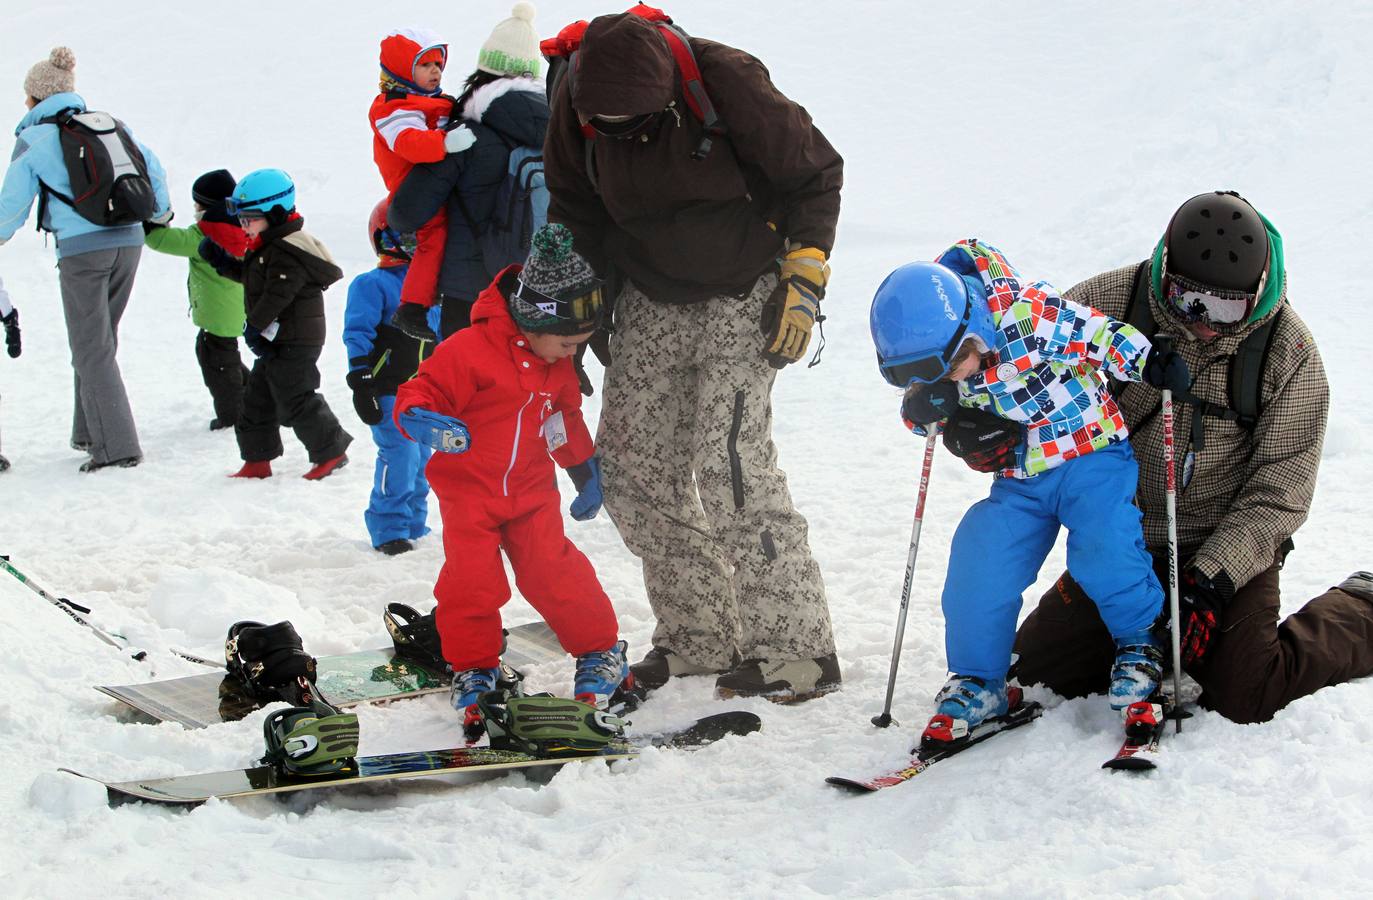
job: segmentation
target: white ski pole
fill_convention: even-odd
[[[1166,387],[1161,390],[1164,437],[1164,456],[1166,479],[1166,511],[1168,536],[1169,590],[1170,613],[1172,626],[1170,630],[1173,667],[1173,701],[1175,725],[1175,733],[1181,733],[1181,683],[1180,612],[1176,499],[1176,471],[1174,445],[1174,413],[1172,391]],[[1172,351],[1171,338],[1167,336],[1159,336],[1154,342],[1161,352]]]
[[[893,723],[891,712],[896,678],[902,647],[913,578],[933,457],[939,430],[938,424],[930,425],[926,442],[916,508],[913,523],[893,648],[884,708],[881,714],[872,718],[872,723],[879,728],[885,728]]]

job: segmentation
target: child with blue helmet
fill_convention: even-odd
[[[1023,589],[1033,583],[1062,525],[1068,529],[1068,567],[1094,599],[1118,647],[1108,699],[1115,710],[1153,696],[1160,685],[1163,653],[1151,629],[1163,606],[1163,594],[1144,546],[1138,509],[1132,504],[1138,475],[1124,420],[1103,376],[1185,390],[1191,380],[1179,356],[1156,349],[1134,328],[1063,297],[1047,282],[1027,283],[998,250],[974,239],[951,246],[935,263],[911,263],[896,270],[877,288],[870,322],[882,373],[887,382],[906,389],[902,417],[918,432],[947,418],[952,429],[962,417],[992,414],[1006,421],[1015,446],[1000,455],[991,494],[966,512],[954,536],[943,595],[949,679],[936,698],[937,710],[922,736],[922,747],[964,742],[981,723],[1001,717],[1020,703],[1020,690],[1005,684]]]
[[[364,518],[374,548],[389,556],[413,550],[413,541],[430,532],[426,523],[430,488],[424,473],[432,448],[405,438],[392,419],[397,388],[412,377],[435,345],[409,336],[389,322],[401,303],[402,288],[415,248],[414,234],[398,234],[387,225],[388,200],[381,200],[373,209],[368,222],[369,237],[379,260],[376,267],[355,277],[349,285],[343,335],[349,358],[348,383],[357,415],[370,428],[378,450],[374,483]],[[430,322],[437,327],[438,307],[430,308]]]

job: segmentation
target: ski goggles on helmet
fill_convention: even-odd
[[[1169,278],[1165,296],[1170,309],[1187,323],[1201,323],[1217,325],[1233,324],[1243,322],[1251,315],[1257,303],[1259,292],[1233,291],[1202,285],[1182,277],[1173,276]],[[1260,291],[1264,285],[1261,279]]]
[[[971,320],[972,303],[967,300],[962,319],[951,338],[942,350],[924,352],[885,360],[878,354],[879,367],[885,380],[894,386],[904,388],[914,381],[927,384],[937,382],[946,374],[963,343]]]
[[[242,218],[260,218],[266,216],[266,211],[276,204],[275,202],[294,194],[294,186],[267,197],[251,200],[239,200],[232,196],[226,197],[224,201],[227,213],[231,216]]]

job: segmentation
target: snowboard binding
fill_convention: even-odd
[[[440,636],[437,629],[434,611],[423,615],[407,604],[394,602],[388,604],[383,613],[384,623],[392,639],[396,655],[419,664],[441,674],[451,674],[451,667],[443,656]]]
[[[294,707],[273,711],[264,721],[264,738],[267,749],[261,763],[275,766],[284,773],[304,777],[340,774],[354,768],[359,739],[359,725],[356,715],[343,712],[317,699],[308,706]]]
[[[250,621],[240,621],[230,626],[225,644],[225,664],[230,674],[234,676],[260,701],[284,700],[297,708],[307,706],[320,697],[315,687],[316,659],[303,650],[303,642],[291,623],[286,621],[271,625]]]
[[[626,720],[609,712],[576,700],[561,698],[547,693],[527,696],[500,690],[485,692],[478,698],[477,705],[493,749],[522,753],[542,758],[570,757],[602,754],[614,741],[623,739]]]

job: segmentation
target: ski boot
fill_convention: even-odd
[[[478,700],[482,694],[495,690],[501,673],[498,668],[472,668],[454,674],[450,692],[450,701],[454,709],[464,714],[463,729],[464,736],[468,742],[475,742],[486,732],[482,716],[478,707]]]
[[[1116,639],[1117,655],[1111,671],[1111,681],[1108,693],[1111,709],[1123,710],[1133,704],[1149,700],[1160,688],[1164,655],[1159,639],[1148,629]]]
[[[330,775],[344,772],[355,766],[359,737],[359,727],[356,715],[342,712],[326,703],[317,700],[309,706],[288,708],[275,711],[264,720],[264,737],[267,748],[262,763],[276,766],[286,773],[298,776]]]
[[[755,658],[746,659],[716,679],[715,692],[718,699],[729,699],[737,697],[761,697],[773,703],[788,704],[803,702],[842,689],[842,676],[835,652],[817,658],[785,659]]]
[[[577,657],[573,693],[576,700],[602,710],[609,709],[613,702],[619,702],[634,690],[634,680],[626,657],[627,641],[617,641],[613,646],[603,651],[583,654]]]
[[[1021,689],[1017,687],[1008,688],[1004,679],[989,679],[955,674],[951,676],[936,697],[936,710],[922,734],[919,749],[922,753],[943,750],[959,749],[968,744],[981,725],[1001,719],[1010,710],[1021,705]]]

